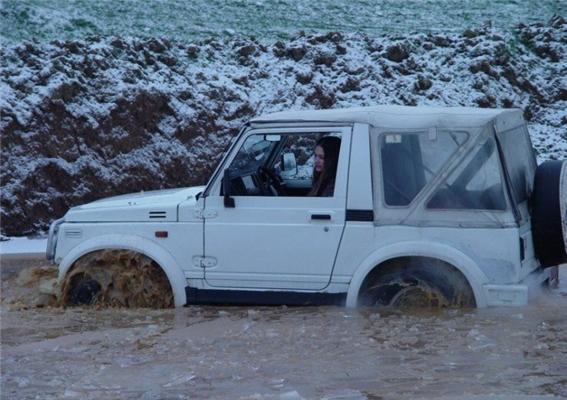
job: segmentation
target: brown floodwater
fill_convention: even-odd
[[[558,289],[546,290],[524,307],[469,310],[413,311],[378,311],[371,309],[352,310],[338,307],[229,307],[197,306],[162,310],[134,309],[64,308],[41,306],[49,303],[37,294],[38,279],[52,273],[29,262],[2,265],[1,324],[1,397],[7,399],[326,399],[538,399],[567,398],[567,266],[561,272],[563,281]]]

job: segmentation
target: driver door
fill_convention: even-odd
[[[322,290],[329,284],[345,223],[348,158],[350,149],[351,127],[326,128],[260,129],[247,131],[240,139],[221,167],[205,198],[205,218],[204,240],[205,258],[204,275],[206,283],[211,287],[304,290]],[[333,197],[308,197],[301,188],[301,178],[309,179],[312,171],[312,158],[313,146],[317,139],[325,134],[341,137],[341,143]],[[229,168],[233,183],[229,194],[234,200],[234,207],[225,207],[222,191],[222,171]],[[269,168],[284,177],[284,187],[278,189],[266,178],[257,173],[260,166]],[[297,169],[295,174],[282,170],[281,154],[290,150],[296,153]],[[259,179],[267,185],[263,190],[258,183]],[[285,189],[286,183],[294,188]]]

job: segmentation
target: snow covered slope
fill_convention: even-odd
[[[300,34],[288,40],[267,44],[252,39],[204,40],[191,43],[154,38],[90,37],[83,40],[42,43],[25,42],[0,48],[0,132],[2,136],[1,214],[3,235],[23,235],[45,230],[51,220],[64,214],[68,207],[110,195],[147,190],[203,184],[231,138],[243,122],[254,115],[287,109],[324,108],[383,104],[471,106],[486,107],[521,107],[530,123],[531,134],[540,159],[567,158],[567,22],[559,16],[547,23],[519,27],[514,33],[487,27],[456,33],[372,37],[361,34]]]

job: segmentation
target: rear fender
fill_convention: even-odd
[[[445,262],[453,266],[463,274],[469,283],[473,291],[477,307],[481,308],[487,306],[487,301],[483,288],[483,284],[487,283],[488,279],[478,266],[476,262],[465,254],[451,246],[434,242],[401,242],[377,250],[369,255],[356,269],[349,286],[346,303],[347,307],[356,307],[360,289],[366,276],[376,267],[388,260],[400,257],[406,257],[410,256],[434,258]]]

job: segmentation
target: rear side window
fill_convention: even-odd
[[[431,209],[470,209],[493,210],[506,210],[506,204],[496,144],[494,139],[490,138],[473,151],[473,156],[464,167],[457,169],[437,190],[426,206]]]
[[[440,131],[433,129],[431,130],[412,133],[387,133],[381,136],[381,150],[382,175],[384,200],[387,206],[408,206],[422,189],[438,174],[449,159],[466,140],[468,136],[466,132]]]
[[[536,167],[537,167],[534,153],[527,129],[524,125],[507,131],[498,133],[498,138],[500,142],[504,158],[504,162],[512,185],[515,201],[519,204],[527,200],[534,178]]]

